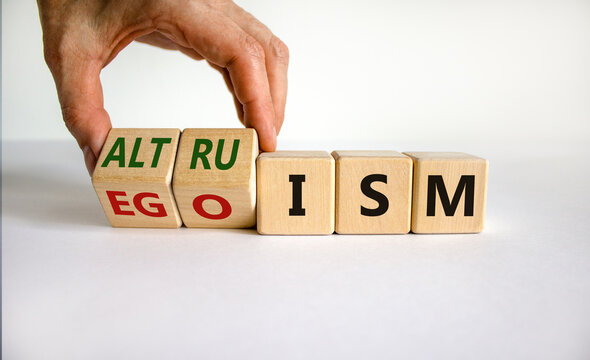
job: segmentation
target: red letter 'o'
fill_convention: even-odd
[[[213,220],[217,220],[224,219],[230,216],[232,211],[231,205],[227,200],[222,197],[216,195],[210,194],[204,194],[196,197],[193,202],[193,207],[197,214],[205,218]],[[221,206],[223,210],[218,214],[211,214],[206,212],[203,207],[203,202],[206,200],[214,200],[218,202]]]

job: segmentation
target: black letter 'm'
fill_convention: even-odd
[[[427,216],[435,216],[436,200],[436,192],[438,190],[443,208],[446,216],[454,216],[461,197],[465,189],[465,197],[464,216],[473,216],[474,210],[474,195],[475,175],[462,175],[454,194],[452,202],[449,201],[449,197],[442,177],[441,175],[428,175],[427,210]]]
[[[373,174],[365,176],[361,182],[361,190],[364,195],[378,202],[378,207],[374,209],[369,209],[361,206],[361,214],[365,216],[379,216],[384,214],[388,211],[389,203],[388,198],[383,194],[371,188],[371,184],[374,182],[381,182],[387,184],[387,176],[383,174]]]
[[[302,206],[302,183],[305,182],[305,175],[289,175],[289,182],[293,183],[292,188],[292,208],[289,209],[289,216],[305,216],[305,210]]]

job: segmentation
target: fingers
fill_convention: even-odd
[[[220,12],[209,7],[201,7],[197,4],[192,6],[198,7],[189,10],[183,9],[174,14],[181,34],[192,48],[212,63],[227,70],[236,96],[244,111],[244,125],[257,129],[261,148],[266,151],[274,151],[276,146],[275,113],[266,68],[264,49],[255,38],[250,35],[229,18]]]
[[[101,67],[100,65],[78,59],[68,59],[58,65],[50,66],[55,79],[59,99],[61,105],[63,118],[67,127],[77,141],[84,154],[86,166],[91,176],[111,126],[110,118],[103,105],[103,94],[99,76]]]
[[[237,98],[234,90],[228,70],[220,67],[210,62],[208,62],[211,67],[220,72],[223,77],[227,87],[229,91],[233,97],[234,103],[238,117],[241,123],[244,124],[244,113],[242,105]]]
[[[275,127],[278,135],[281,128],[284,118],[288,85],[287,74],[289,59],[289,52],[288,47],[263,24],[250,14],[237,5],[234,4],[228,8],[228,16],[244,30],[258,41],[264,49],[266,62],[266,67],[271,94],[275,113]]]

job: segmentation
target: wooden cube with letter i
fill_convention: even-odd
[[[174,173],[173,187],[176,200],[184,224],[188,227],[215,228],[244,228],[253,227],[256,222],[256,175],[255,162],[259,152],[257,135],[255,129],[187,129],[182,132]]]
[[[260,155],[257,161],[258,190],[257,227],[259,233],[264,234],[291,235],[314,235],[330,234],[334,233],[335,201],[335,161],[329,153],[321,151],[278,151],[271,153],[264,153]]]
[[[415,233],[477,233],[483,231],[487,193],[488,161],[481,158],[463,153],[445,152],[406,152],[405,154],[412,158],[414,165],[414,180],[411,230]]]
[[[99,157],[92,179],[95,190],[111,225],[115,227],[139,227],[176,228],[182,225],[171,188],[172,175],[180,133],[180,129],[127,129],[119,128],[110,130],[102,151]]]

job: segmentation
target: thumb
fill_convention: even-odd
[[[100,71],[102,67],[98,64],[78,62],[70,63],[56,71],[52,71],[54,76],[64,122],[70,132],[75,138],[83,152],[86,166],[90,175],[92,176],[98,158],[111,126],[110,118],[104,107],[102,87],[100,81]]]

